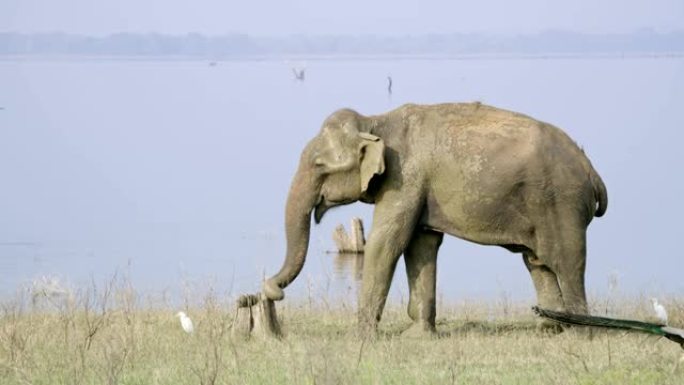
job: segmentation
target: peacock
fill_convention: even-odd
[[[662,336],[670,340],[679,344],[684,350],[684,330],[660,324],[656,324],[632,320],[626,320],[586,315],[575,314],[555,311],[544,309],[535,306],[531,309],[539,316],[563,323],[577,325],[600,327],[635,331]]]

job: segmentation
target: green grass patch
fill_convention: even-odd
[[[84,292],[59,304],[42,305],[20,298],[2,303],[0,315],[0,384],[373,384],[683,384],[684,366],[681,347],[664,339],[641,334],[596,330],[592,333],[574,330],[555,335],[540,333],[528,304],[508,304],[500,309],[493,303],[441,305],[438,323],[440,338],[409,339],[401,337],[401,332],[411,324],[403,309],[391,302],[386,309],[379,336],[374,342],[358,338],[355,333],[356,313],[350,306],[333,307],[321,304],[302,304],[290,299],[277,304],[285,335],[283,340],[233,341],[229,333],[235,310],[228,298],[222,299],[208,295],[203,304],[185,310],[195,323],[195,334],[184,333],[175,314],[178,309],[140,305],[138,297],[130,288]],[[641,297],[608,305],[627,313],[611,315],[648,320],[650,303]],[[672,325],[684,326],[684,305],[677,298],[666,299]],[[594,301],[593,310],[599,315],[599,306],[605,310],[607,301]]]

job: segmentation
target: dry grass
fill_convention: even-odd
[[[210,292],[198,306],[186,310],[195,323],[196,332],[190,336],[184,333],[174,315],[176,309],[140,304],[140,298],[129,285],[113,283],[100,288],[92,287],[60,302],[37,303],[21,296],[2,304],[0,316],[0,383],[7,384],[619,384],[684,384],[684,363],[677,365],[682,354],[681,347],[664,339],[638,334],[598,331],[591,334],[571,331],[551,336],[536,332],[534,317],[527,304],[513,304],[508,301],[488,304],[466,303],[441,305],[438,329],[445,335],[438,339],[404,339],[398,334],[410,324],[402,306],[388,305],[382,325],[383,334],[375,341],[365,341],[354,336],[356,313],[350,305],[287,301],[277,305],[287,335],[283,341],[232,341],[229,332],[234,310],[228,299],[221,300]],[[594,301],[594,313],[604,314],[607,308],[612,315],[648,319],[650,305],[645,297],[622,301]],[[684,301],[670,298],[663,299],[671,314],[671,325],[684,326]]]

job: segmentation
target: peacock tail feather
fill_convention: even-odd
[[[626,320],[595,316],[567,313],[544,309],[535,306],[531,309],[539,316],[563,323],[576,325],[600,327],[636,331],[663,336],[670,340],[680,344],[684,349],[684,330],[662,325],[633,320]]]

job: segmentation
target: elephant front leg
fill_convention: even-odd
[[[435,324],[436,310],[436,268],[437,254],[443,238],[443,233],[421,230],[417,230],[410,241],[408,246],[404,253],[410,295],[408,309],[408,315],[415,323],[403,334],[407,336],[421,336],[426,334],[432,334],[436,332]]]
[[[401,204],[389,204],[385,201],[381,204],[377,204],[374,214],[373,225],[365,248],[362,285],[359,301],[358,319],[361,337],[375,334],[384,308],[390,286],[398,259],[408,244],[414,229],[417,215],[417,207],[407,207],[405,203]]]

